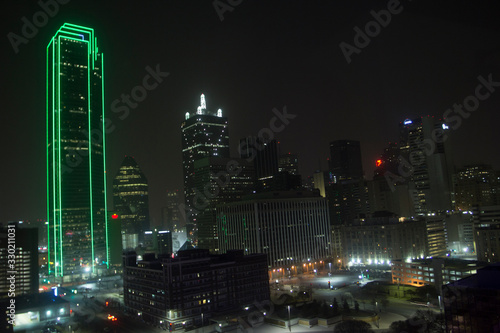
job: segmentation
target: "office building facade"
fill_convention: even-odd
[[[145,255],[143,260],[138,262],[135,252],[124,252],[124,298],[125,306],[139,315],[143,320],[158,325],[178,328],[209,323],[210,318],[250,306],[256,301],[260,302],[269,300],[269,287],[266,254],[256,254],[244,255],[242,251],[229,251],[225,254],[219,255],[210,255],[208,250],[196,249],[194,250],[179,251],[175,258],[161,256],[157,258],[150,254]]]
[[[216,210],[219,235],[219,247],[222,252],[232,249],[242,249],[247,253],[265,253],[268,257],[269,266],[277,268],[302,265],[311,261],[324,259],[331,256],[331,236],[327,200],[306,192],[289,191],[291,192],[270,192],[248,197],[241,201],[218,206]]]
[[[219,253],[219,241],[218,243],[219,231],[217,228],[216,215],[215,209],[217,205],[240,200],[244,196],[250,194],[254,190],[255,172],[253,164],[243,159],[233,159],[217,157],[206,157],[195,161],[194,166],[195,171],[194,184],[197,193],[194,198],[196,206],[198,210],[197,218],[198,236],[198,247],[204,249],[208,249],[213,253]]]
[[[455,191],[455,200],[456,210],[468,211],[475,206],[491,206],[500,204],[500,180],[497,172],[492,169],[490,165],[478,164],[476,165],[469,165],[462,168],[455,173],[454,181]]]
[[[98,50],[97,41],[93,29],[66,23],[57,32],[50,41],[47,47],[47,169],[48,255],[49,273],[59,280],[68,281],[86,274],[97,274],[98,268],[108,268],[108,256],[105,147],[103,64],[103,54]]]
[[[141,242],[143,233],[150,228],[149,213],[148,184],[147,179],[135,160],[132,156],[125,156],[117,174],[113,181],[113,196],[114,210],[119,216],[122,224],[121,229],[123,235],[138,234]]]
[[[340,229],[342,240],[342,255],[344,265],[389,265],[394,259],[409,258],[425,258],[427,249],[426,224],[424,220],[416,221],[411,220],[401,221],[396,217],[384,216],[361,219],[357,219],[349,225],[343,226]]]
[[[438,292],[440,292],[442,285],[454,282],[477,273],[477,270],[486,266],[486,263],[478,261],[443,258],[430,258],[428,259],[420,259],[408,260],[396,259],[391,262],[392,283],[395,284],[412,286],[416,287],[420,287],[428,285],[436,286]]]

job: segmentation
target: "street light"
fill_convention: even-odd
[[[288,310],[289,322],[289,326],[288,324],[289,328],[290,333],[291,331],[291,325],[290,310],[290,305],[288,305]]]

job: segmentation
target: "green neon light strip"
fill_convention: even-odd
[[[88,140],[89,162],[89,177],[90,211],[91,235],[91,248],[92,258],[91,256],[92,264],[92,272],[95,273],[95,269],[94,238],[94,223],[93,218],[94,212],[93,208],[92,177],[92,145],[91,132],[92,134],[91,128],[91,94],[90,71],[90,61],[87,57],[88,66],[87,67],[88,91]],[[88,43],[86,47],[89,47]]]
[[[46,53],[47,51],[46,64],[46,108],[46,161],[47,183],[47,241],[48,247],[47,245],[48,261],[48,272],[50,276],[50,199],[49,201],[50,196],[49,185],[50,187],[49,180],[49,157],[50,159],[49,150],[49,75],[48,77],[49,69],[49,46],[47,46]]]
[[[104,184],[104,202],[105,206],[104,215],[105,226],[106,238],[106,262],[108,270],[109,268],[109,256],[110,258],[109,249],[108,224],[108,220],[107,216],[108,212],[107,204],[106,175],[106,152],[105,129],[105,109],[104,105],[105,100],[104,87],[104,57],[101,53],[101,74],[102,96],[102,120],[103,154],[103,162]]]
[[[56,225],[57,220],[56,215],[56,207],[57,203],[56,192],[56,162],[55,155],[56,151],[55,140],[55,111],[55,97],[52,92],[52,111],[51,109],[52,117],[52,156],[53,160],[52,171],[52,180],[53,202],[53,216],[52,223],[53,221],[54,243],[54,255],[55,253],[54,269],[55,274],[57,277],[57,267],[55,264],[57,261],[57,248]],[[52,52],[52,89],[54,92],[55,86],[55,79],[54,75],[55,67],[54,69],[55,61],[55,42],[53,37]]]
[[[61,29],[67,29],[80,32],[81,33],[85,33],[89,34],[90,48],[88,49],[89,53],[87,54],[92,55],[92,69],[94,69],[95,63],[94,65],[94,60],[96,60],[95,45],[96,45],[94,39],[94,30],[91,28],[81,26],[68,23],[65,23]]]
[[[72,40],[87,44],[87,51],[89,56],[87,60],[88,100],[88,120],[89,138],[88,142],[89,156],[89,182],[90,218],[92,261],[92,272],[96,272],[95,255],[95,248],[93,194],[92,159],[92,142],[90,134],[92,127],[92,111],[91,107],[93,99],[90,63],[92,61],[92,70],[95,70],[95,63],[98,59],[97,37],[95,38],[93,29],[72,24],[65,23],[51,40],[47,48],[47,99],[46,103],[47,115],[46,123],[47,135],[46,139],[47,147],[47,196],[50,197],[50,189],[52,189],[52,204],[47,199],[48,219],[48,237],[49,245],[48,249],[49,267],[49,273],[51,269],[50,260],[52,256],[56,264],[54,270],[56,277],[64,275],[63,242],[63,228],[62,221],[63,217],[62,192],[62,169],[64,165],[62,159],[62,137],[61,133],[62,113],[61,95],[62,90],[61,83],[61,42],[65,40]],[[106,262],[109,269],[109,242],[107,210],[106,172],[105,149],[105,124],[103,120],[103,146],[104,198],[104,223],[106,235]],[[101,54],[102,114],[103,119],[105,114],[104,107],[104,91],[103,58]],[[52,255],[50,243],[50,229],[52,225],[54,236],[52,241],[54,249]],[[50,179],[49,160],[50,152],[52,152],[52,183]],[[49,114],[52,119],[52,137],[49,136]],[[49,68],[52,75],[52,90],[49,89]],[[50,46],[52,50],[52,64],[49,63]],[[49,92],[52,96],[52,103],[49,107]],[[51,149],[48,148],[50,141]],[[52,215],[49,209],[53,210]],[[55,78],[57,74],[57,82]]]
[[[58,36],[58,50],[57,65],[58,95],[58,104],[56,109],[58,116],[58,177],[59,189],[58,193],[59,207],[59,242],[60,254],[59,271],[61,278],[63,275],[63,261],[62,238],[62,185],[61,162],[61,115],[62,111],[61,104],[61,93],[60,70],[61,72],[60,64],[61,58],[60,54],[61,44],[61,36]]]

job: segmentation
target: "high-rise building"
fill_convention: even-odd
[[[278,172],[279,167],[278,156],[278,145],[276,140],[267,141],[258,137],[250,136],[240,140],[239,151],[241,159],[246,159],[253,162],[256,175],[256,186],[259,191],[272,189],[273,178]]]
[[[414,184],[406,182],[394,184],[392,178],[395,178],[398,173],[400,150],[397,142],[389,142],[388,146],[375,162],[374,179],[368,182],[368,189],[370,200],[370,207],[372,212],[383,211],[387,211],[392,212],[400,216],[415,216],[414,197]]]
[[[453,165],[450,146],[449,148],[450,140],[447,125],[441,121],[437,121],[432,117],[422,117],[411,120],[407,119],[400,123],[400,154],[403,159],[399,161],[402,165],[405,160],[410,166],[409,175],[406,180],[413,183],[415,187],[417,197],[415,211],[418,214],[425,214],[429,212],[446,211],[452,209],[452,203],[454,200],[452,179],[453,173]]]
[[[445,215],[439,214],[435,215],[431,213],[431,216],[425,216],[426,226],[427,239],[426,246],[427,244],[426,256],[433,257],[444,257],[446,254],[448,242],[447,227],[446,221],[447,219]]]
[[[217,157],[207,157],[194,162],[195,172],[194,181],[195,179],[196,194],[194,198],[194,205],[198,212],[197,218],[198,234],[198,248],[209,249],[213,253],[219,253],[218,239],[219,231],[217,228],[215,208],[219,204],[231,202],[239,200],[245,195],[252,193],[254,186],[255,174],[253,164],[243,159],[233,159]]]
[[[38,228],[24,228],[20,226],[23,224],[10,224],[5,228],[0,228],[0,298],[7,297],[12,298],[24,295],[36,294],[39,292],[38,245]],[[15,280],[10,279],[14,275]]]
[[[144,232],[144,238],[143,247],[140,249],[142,253],[155,253],[159,255],[168,255],[172,254],[173,248],[173,239],[172,234],[169,230],[165,230],[153,229]]]
[[[371,212],[369,203],[368,186],[368,182],[359,177],[358,179],[344,180],[334,184],[330,184],[326,190],[326,196],[328,199],[330,209],[331,225],[341,225],[351,223],[354,219],[363,217]]]
[[[455,204],[457,210],[468,211],[474,206],[491,206],[500,204],[500,180],[497,173],[488,165],[478,164],[476,165],[469,165],[462,168],[455,173],[454,181],[455,189]]]
[[[116,176],[113,181],[113,191],[114,211],[119,215],[121,223],[122,235],[138,234],[139,242],[142,241],[142,236],[145,230],[150,229],[149,212],[148,187],[147,179],[134,158],[130,156],[126,156],[123,161]]]
[[[475,240],[477,259],[482,261],[491,262],[500,262],[500,224],[496,224],[488,227],[480,227],[475,229]]]
[[[107,207],[106,194],[104,108],[103,56],[97,46],[97,39],[92,28],[65,23],[52,38],[47,47],[47,174],[48,248],[49,273],[54,275],[59,280],[68,281],[86,274],[97,274],[100,268],[108,269]]]
[[[172,191],[167,192],[166,206],[162,208],[162,226],[163,228],[172,232],[176,232],[180,231],[181,227],[181,218],[182,216],[179,208],[180,204],[180,198],[178,190]],[[183,226],[186,223],[182,223]]]
[[[237,202],[217,206],[217,219],[219,234],[219,246],[222,253],[231,249],[244,249],[245,253],[266,253],[268,257],[268,263],[270,267],[298,266],[321,260],[331,256],[330,230],[327,200],[312,192],[288,191],[290,192],[267,192],[249,196]]]
[[[360,142],[355,140],[337,140],[330,143],[330,170],[332,173],[335,182],[344,180],[359,179],[363,178],[363,173],[361,155]]]
[[[279,158],[278,169],[279,172],[285,172],[285,171],[292,175],[297,175],[299,174],[298,169],[298,156],[295,154],[287,153],[289,154],[281,154]]]
[[[185,119],[181,124],[184,185],[185,205],[182,213],[186,213],[186,224],[196,224],[196,210],[193,200],[195,195],[194,174],[194,162],[199,159],[210,156],[226,158],[229,158],[229,145],[228,122],[227,118],[223,117],[221,108],[214,112],[207,110],[205,97],[202,93],[200,105],[195,113],[186,112]]]

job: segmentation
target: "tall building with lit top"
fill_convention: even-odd
[[[122,234],[126,235],[135,234],[139,235],[139,240],[142,240],[145,231],[150,228],[149,213],[148,186],[147,179],[134,158],[130,156],[126,156],[123,161],[116,176],[113,181],[113,197],[114,209],[120,217]]]
[[[104,111],[103,56],[99,51],[93,29],[65,23],[51,39],[46,49],[47,63],[46,91],[47,95],[47,116],[46,120],[47,138],[47,193],[48,231],[48,253],[49,273],[64,282],[87,275],[98,273],[100,268],[108,268],[108,254],[106,184],[105,164]]]
[[[411,169],[407,178],[414,186],[415,190],[415,212],[418,214],[423,214],[431,212],[451,210],[454,199],[452,178],[453,176],[453,165],[450,146],[450,135],[447,125],[442,121],[437,120],[432,117],[428,116],[414,119],[407,119],[400,123],[400,156],[411,165]]]
[[[186,111],[185,120],[181,123],[182,141],[183,167],[185,201],[186,223],[196,223],[196,214],[200,209],[194,201],[195,193],[194,166],[194,162],[199,159],[206,157],[216,157],[229,158],[229,146],[228,121],[226,117],[223,117],[221,108],[215,112],[209,111],[206,106],[205,96],[202,94],[197,111],[192,113]]]

